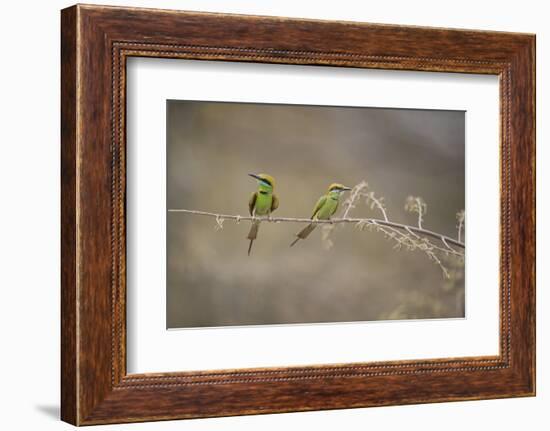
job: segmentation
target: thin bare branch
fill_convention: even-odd
[[[345,209],[342,215],[343,219],[347,218],[349,213],[356,205],[359,200],[364,193],[365,195],[365,191],[368,187],[368,184],[364,181],[363,181],[353,187],[353,188],[348,199],[346,199],[343,205]]]
[[[447,269],[443,264],[436,254],[431,251],[427,251],[428,256],[438,265],[443,273],[445,278],[448,279],[450,278],[450,274]]]
[[[223,226],[224,218],[220,217],[216,217],[216,223],[215,230],[222,230],[223,228]],[[238,219],[237,222],[238,224]]]
[[[452,253],[455,252],[456,252],[456,250],[450,246],[447,242],[447,241],[443,236],[441,239],[443,243],[446,247],[448,251]]]
[[[330,237],[336,225],[341,224],[352,223],[361,231],[365,229],[378,231],[390,240],[395,241],[394,248],[399,250],[404,248],[411,251],[418,250],[426,254],[428,258],[439,266],[445,278],[450,279],[450,274],[442,261],[442,257],[451,255],[463,260],[464,256],[465,244],[461,241],[464,222],[464,209],[457,214],[458,240],[423,228],[423,222],[424,216],[427,212],[427,205],[421,197],[409,196],[405,204],[405,210],[417,214],[417,226],[403,224],[390,221],[384,203],[384,197],[377,197],[373,191],[368,191],[368,184],[364,180],[352,189],[350,195],[343,203],[343,212],[341,217],[328,220],[313,220],[309,218],[279,217],[262,217],[233,215],[182,209],[169,209],[168,212],[183,213],[214,217],[216,221],[216,230],[223,229],[223,222],[227,219],[234,220],[238,223],[243,220],[279,223],[283,222],[317,224],[322,225],[322,245],[327,249],[332,247],[333,243]],[[351,210],[355,207],[362,197],[366,198],[365,202],[372,210],[377,209],[384,219],[370,218],[355,218],[349,217]]]
[[[375,207],[380,210],[382,214],[385,221],[389,221],[383,201],[383,197],[377,198],[379,197],[376,197],[373,191],[372,191],[367,194],[367,198],[366,202],[368,206],[369,204],[372,210]]]
[[[465,248],[465,244],[455,239],[426,229],[381,219],[371,218],[337,218],[329,220],[313,220],[309,218],[279,217],[258,217],[222,214],[203,211],[180,209],[168,209],[168,212],[175,213],[185,213],[217,218],[227,220],[249,221],[258,220],[262,222],[287,223],[341,224],[342,223],[349,223],[356,224],[360,223],[377,224],[403,230],[410,230],[422,236],[428,236],[442,241],[444,239],[450,244],[463,249]]]
[[[434,250],[438,251],[446,255],[450,254],[459,257],[463,257],[464,253],[453,249],[449,247],[450,248],[445,248],[438,246],[438,245],[428,241],[426,238],[419,235],[412,230],[411,227],[407,227],[407,231],[415,238],[419,241],[422,241],[422,245],[420,247],[421,251],[426,251],[427,249]],[[443,237],[439,238],[442,242],[446,244],[445,237],[441,236]]]
[[[405,210],[411,212],[417,213],[418,217],[418,226],[421,230],[422,228],[423,217],[427,212],[427,205],[424,200],[420,197],[408,196],[406,200],[405,206]]]

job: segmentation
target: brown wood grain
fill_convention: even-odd
[[[72,424],[77,422],[77,377],[78,372],[77,361],[77,332],[76,317],[77,311],[76,288],[76,63],[77,59],[76,46],[76,8],[67,9],[62,15],[61,28],[61,137],[62,144],[61,149],[61,253],[62,257],[61,276],[61,318],[61,417]]]
[[[535,395],[535,149],[534,134],[535,36],[523,34],[383,25],[78,5],[62,11],[62,156],[62,419],[76,425],[358,407]],[[501,211],[500,354],[496,357],[441,358],[428,360],[277,368],[126,375],[125,323],[126,271],[125,246],[126,58],[137,56],[272,63],[493,74],[500,76],[501,134]]]

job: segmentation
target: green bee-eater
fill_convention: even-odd
[[[279,199],[273,192],[275,184],[275,181],[273,177],[267,174],[248,174],[257,180],[258,186],[257,191],[253,192],[249,200],[249,209],[250,215],[254,217],[259,216],[268,216],[279,207]],[[248,255],[250,255],[253,242],[257,237],[260,221],[254,220],[247,237],[250,241],[248,251]]]
[[[337,211],[341,194],[352,189],[350,188],[338,183],[334,183],[330,185],[326,194],[320,197],[316,204],[311,217],[312,220],[330,220],[331,216]],[[296,239],[290,244],[290,248],[301,239],[307,238],[312,231],[316,228],[316,224],[311,223],[296,234]]]

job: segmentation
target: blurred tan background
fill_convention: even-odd
[[[256,183],[247,173],[269,173],[275,177],[280,206],[273,216],[309,217],[318,198],[331,182],[340,182],[351,187],[363,180],[380,196],[384,196],[390,220],[415,225],[415,215],[403,211],[407,195],[423,196],[428,206],[424,227],[456,238],[456,213],[465,206],[465,112],[447,111],[174,101],[167,101],[167,207],[246,215],[249,196],[256,188]],[[287,223],[262,223],[251,257],[247,256],[249,222],[224,221],[223,230],[215,231],[216,219],[182,213],[167,213],[167,328],[244,325],[464,317],[464,277],[462,265],[446,263],[454,277],[446,281],[438,266],[419,251],[395,251],[393,243],[380,233],[357,230],[350,225],[336,227],[330,236],[334,244],[330,250],[323,246],[320,228],[291,249],[289,245],[302,225]],[[350,214],[355,217],[381,217],[362,203]]]

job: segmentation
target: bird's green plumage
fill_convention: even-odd
[[[317,214],[318,211],[322,208],[326,201],[326,195],[322,195],[318,200],[314,208],[313,212],[311,216],[311,219],[314,219]]]
[[[329,191],[324,195],[319,198],[314,208],[311,219],[324,220],[328,220],[337,212],[340,197],[342,192],[350,189],[339,184],[333,184],[329,187]],[[309,224],[296,234],[296,239],[291,243],[291,247],[300,239],[304,239],[308,237],[311,232],[316,228],[316,224]]]
[[[337,211],[339,202],[339,194],[335,192],[330,192],[327,194],[322,196],[318,201],[312,215],[311,219],[328,220]]]
[[[270,214],[274,210],[273,205],[277,198],[271,193],[263,191],[257,191],[253,193],[249,202],[249,210],[251,215],[260,216],[265,216]]]
[[[252,175],[258,179],[258,190],[252,193],[248,203],[250,215],[255,217],[258,216],[268,216],[279,207],[279,201],[277,197],[273,192],[274,184],[274,178],[266,174]],[[249,256],[250,254],[253,242],[257,238],[260,222],[256,220],[252,222],[250,230],[247,237],[250,241],[248,252]]]

